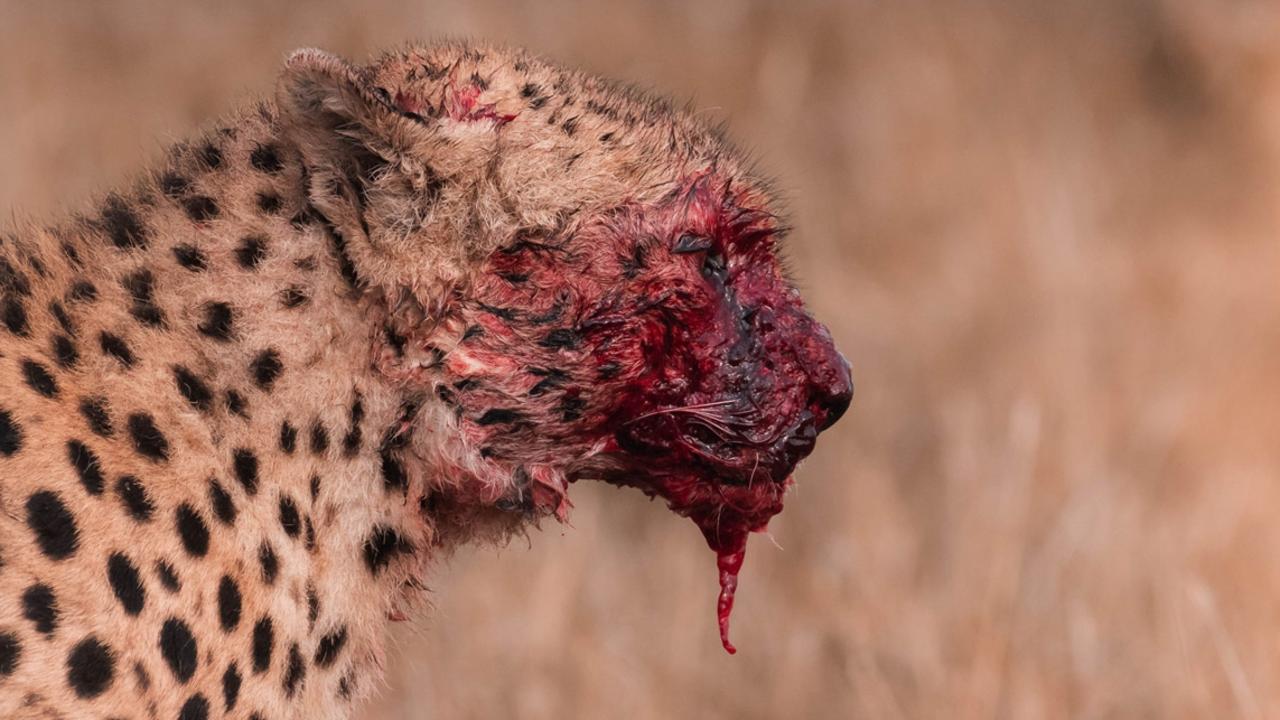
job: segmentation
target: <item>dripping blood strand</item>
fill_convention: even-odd
[[[746,545],[750,527],[738,518],[725,518],[719,513],[708,513],[695,518],[695,522],[699,525],[710,548],[716,553],[720,590],[717,602],[717,618],[722,645],[728,654],[736,654],[736,649],[729,639],[729,624],[738,583],[738,577],[744,561]]]
[[[736,654],[736,649],[729,639],[729,623],[738,582],[738,576],[745,557],[745,542],[737,550],[717,549],[717,561],[720,590],[717,603],[717,614],[720,637],[724,648],[728,654]]]

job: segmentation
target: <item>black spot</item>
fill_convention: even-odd
[[[292,698],[305,677],[306,666],[297,643],[292,643],[289,649],[286,670],[283,680],[282,686],[287,698]]]
[[[274,383],[283,371],[283,366],[279,352],[274,349],[268,349],[262,351],[255,357],[250,366],[251,372],[257,385],[264,390],[270,391]]]
[[[190,505],[183,503],[175,510],[175,525],[178,533],[187,552],[194,557],[202,557],[207,554],[209,545],[209,530],[204,520]]]
[[[338,261],[340,274],[352,289],[359,290],[362,284],[352,260],[347,252],[346,240],[336,228],[326,222],[325,227],[331,242],[333,249]]]
[[[116,658],[112,648],[91,635],[84,638],[72,648],[67,659],[67,682],[78,697],[82,699],[91,699],[101,694],[108,689],[113,682]]]
[[[238,626],[241,616],[242,597],[237,584],[228,576],[224,575],[220,582],[218,592],[218,607],[220,624],[224,632],[230,632]]]
[[[151,686],[151,682],[150,677],[146,670],[143,666],[141,662],[134,662],[133,669],[136,682],[140,689],[147,692]]]
[[[216,169],[222,165],[222,152],[218,147],[211,143],[207,143],[198,151],[197,158],[210,170]]]
[[[14,268],[12,264],[6,259],[0,257],[0,290],[11,290],[16,293],[23,296],[30,296],[31,292],[29,282],[25,275],[20,271]]]
[[[267,253],[266,246],[266,238],[259,236],[250,236],[243,239],[235,253],[238,264],[245,269],[256,269],[265,258]]]
[[[520,93],[521,97],[527,99],[540,94],[540,89],[538,85],[531,83],[526,83],[521,89]]]
[[[34,624],[36,630],[45,635],[50,635],[57,629],[60,613],[53,589],[48,584],[38,583],[30,586],[24,591],[21,599],[23,616]]]
[[[388,490],[402,490],[407,488],[408,482],[407,476],[401,464],[393,455],[390,447],[384,447],[380,452],[381,471],[384,481],[384,487]]]
[[[25,505],[27,525],[32,531],[43,554],[53,560],[61,560],[71,556],[77,551],[79,543],[78,529],[74,517],[58,495],[49,491],[39,491],[29,496]]]
[[[321,486],[321,481],[319,475],[312,475],[310,482],[310,496],[313,503],[315,502],[319,494]]]
[[[73,341],[65,335],[61,334],[55,334],[52,338],[51,345],[53,356],[60,368],[69,369],[75,366],[79,358],[79,353]]]
[[[176,199],[187,192],[190,187],[190,183],[186,178],[171,171],[165,173],[160,179],[159,183],[162,193],[171,199]]]
[[[282,206],[282,201],[278,194],[271,192],[259,192],[256,198],[257,206],[263,213],[270,214],[275,214],[279,212]]]
[[[309,552],[314,551],[316,544],[316,536],[313,524],[310,515],[304,519],[305,533],[305,547]]]
[[[404,348],[407,342],[407,337],[399,333],[390,323],[386,323],[383,327],[384,337],[387,343],[393,350],[398,358],[404,356]]]
[[[167,439],[156,426],[152,417],[145,413],[133,413],[127,417],[127,429],[133,441],[135,449],[138,453],[155,462],[168,461],[169,445]]]
[[[237,665],[233,661],[227,668],[222,679],[222,686],[225,708],[228,713],[234,709],[237,701],[242,681]]]
[[[296,539],[301,531],[301,521],[298,509],[294,501],[290,498],[286,496],[281,496],[279,503],[279,519],[282,527],[288,536]]]
[[[138,320],[147,325],[155,327],[164,325],[164,314],[155,303],[154,292],[155,279],[153,273],[145,268],[132,273],[124,278],[122,282],[124,288],[130,295],[133,303],[129,312]]]
[[[177,388],[181,395],[194,407],[202,412],[210,412],[213,396],[212,391],[198,376],[186,367],[178,365],[172,367]]]
[[[21,426],[15,421],[12,415],[8,410],[0,409],[0,455],[11,456],[21,449],[24,436]]]
[[[259,464],[257,456],[250,450],[245,448],[237,448],[233,453],[233,465],[234,473],[237,479],[249,495],[256,494],[258,479],[258,470]]]
[[[395,529],[385,526],[379,526],[374,528],[364,544],[364,558],[368,568],[375,576],[390,563],[396,555],[413,552],[412,544],[400,536]]]
[[[252,661],[253,673],[258,674],[265,672],[269,667],[271,658],[274,635],[271,618],[264,616],[256,622],[253,629],[251,646],[252,652]]]
[[[264,582],[268,585],[273,585],[278,575],[279,567],[279,560],[274,550],[268,543],[264,542],[260,547],[259,552],[259,562],[261,567]]]
[[[565,371],[555,368],[529,367],[528,372],[532,375],[543,378],[528,391],[529,396],[539,396],[561,385],[568,380],[570,376]]]
[[[319,614],[319,599],[315,586],[308,582],[307,589],[308,621],[309,630],[313,629]]]
[[[70,317],[61,303],[55,300],[50,302],[49,307],[49,311],[55,318],[66,333],[73,336],[76,334],[76,328]]]
[[[159,648],[162,656],[178,681],[184,684],[189,681],[197,669],[198,661],[198,650],[196,639],[185,622],[175,617],[171,617],[164,622],[159,635]]]
[[[214,339],[225,342],[232,338],[233,328],[233,312],[229,304],[222,302],[212,302],[204,305],[204,319],[198,326],[198,330],[203,334]]]
[[[237,510],[231,497],[216,479],[210,478],[209,483],[209,497],[215,516],[225,525],[233,525],[237,516]]]
[[[347,641],[347,629],[345,625],[336,630],[322,637],[318,643],[313,662],[319,667],[326,668],[332,664]]]
[[[360,425],[364,416],[364,410],[362,401],[358,396],[352,406],[350,411],[351,425],[343,440],[343,454],[347,457],[352,457],[358,452],[362,439],[362,429]]]
[[[583,399],[573,392],[569,392],[564,395],[555,409],[561,413],[562,420],[566,422],[571,422],[581,418],[581,413],[586,404]]]
[[[166,561],[160,559],[155,566],[155,571],[163,586],[170,592],[178,592],[181,588],[181,583],[172,565]]]
[[[154,299],[154,275],[148,270],[144,268],[131,273],[121,280],[122,285],[135,303],[152,303]]]
[[[611,131],[603,134],[599,137],[599,142],[606,143],[610,141],[615,137],[615,133]]]
[[[103,437],[110,437],[113,433],[113,429],[105,398],[97,397],[88,397],[81,400],[79,409],[90,429],[96,434]],[[3,443],[0,441],[0,451],[3,451]],[[0,431],[0,439],[4,432]],[[0,422],[0,428],[4,424]]]
[[[181,200],[182,207],[190,219],[195,222],[205,222],[217,217],[220,211],[218,205],[212,198],[202,195],[194,195]]]
[[[519,315],[518,311],[514,309],[494,306],[481,302],[477,302],[477,307],[482,311],[504,320],[511,322],[516,321]]]
[[[25,381],[35,392],[47,398],[57,397],[58,387],[56,381],[44,365],[29,359],[24,359],[20,362]]]
[[[67,300],[74,303],[85,302],[92,302],[97,299],[98,293],[95,285],[88,281],[81,280],[74,283],[69,290],[67,294]]]
[[[281,305],[286,308],[291,309],[296,308],[308,302],[309,298],[306,289],[301,286],[293,285],[281,291],[280,298]]]
[[[0,632],[0,677],[5,677],[13,674],[21,657],[22,647],[16,635],[9,632]]]
[[[279,445],[281,450],[287,454],[292,455],[296,449],[297,431],[288,421],[283,421],[281,427],[279,439]]]
[[[130,249],[145,248],[147,244],[147,232],[140,219],[120,196],[114,194],[107,197],[101,215],[101,226],[115,247],[123,250]]]
[[[66,445],[69,461],[75,469],[83,486],[90,495],[99,495],[103,492],[104,482],[100,464],[96,455],[86,446],[78,440],[69,440]]]
[[[503,408],[491,408],[474,421],[479,425],[512,424],[523,420],[525,416],[521,412],[513,409]]]
[[[207,699],[201,694],[194,694],[182,707],[179,713],[178,720],[208,720],[209,703]]]
[[[276,173],[283,169],[283,164],[279,156],[278,150],[274,145],[264,144],[256,147],[252,152],[250,158],[251,163],[254,168],[265,173],[272,174]]]
[[[145,604],[145,593],[138,570],[129,558],[120,553],[113,553],[108,560],[107,573],[109,582],[115,595],[129,615],[139,615]]]
[[[548,101],[549,101],[550,97],[546,95],[540,95],[529,100],[528,104],[531,109],[538,110],[545,106]]]
[[[154,506],[144,487],[136,476],[129,475],[123,475],[117,481],[115,489],[129,515],[139,522],[150,522],[154,512]]]
[[[247,405],[247,400],[236,390],[229,389],[226,393],[225,401],[228,411],[237,416],[243,418],[248,418]]]
[[[122,338],[111,333],[104,331],[99,336],[101,350],[106,354],[114,358],[127,368],[132,368],[137,360],[132,351]]]
[[[580,341],[579,335],[575,330],[567,328],[558,328],[548,332],[538,343],[543,347],[554,349],[571,349],[577,347]]]
[[[22,257],[25,262],[41,277],[47,277],[48,275],[47,271],[43,263],[38,256],[28,254],[24,249]]]
[[[329,444],[328,434],[326,428],[318,421],[311,427],[310,440],[310,445],[311,449],[314,454],[322,454],[327,451]]]
[[[63,240],[60,244],[60,248],[71,266],[76,269],[83,269],[84,264],[78,249],[69,241]]]
[[[0,311],[0,318],[9,332],[22,337],[28,337],[30,332],[27,314],[25,307],[21,301],[14,297],[6,297]]]
[[[204,271],[207,267],[207,262],[203,253],[197,248],[191,245],[185,244],[181,244],[173,247],[173,253],[177,261],[180,265],[188,270],[195,272],[199,272]]]
[[[573,136],[576,132],[578,124],[578,117],[574,116],[565,120],[561,126],[566,135]]]

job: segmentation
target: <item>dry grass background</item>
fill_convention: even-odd
[[[725,118],[789,189],[796,232],[790,254],[813,307],[853,362],[859,391],[849,416],[822,441],[772,534],[785,551],[754,537],[734,625],[740,655],[725,657],[714,636],[714,563],[692,527],[627,492],[579,486],[572,529],[549,528],[503,550],[469,549],[438,569],[432,617],[398,631],[388,690],[364,718],[1117,718],[1266,717],[1280,714],[1280,256],[1280,9],[1273,3],[1109,0],[963,1],[512,3],[403,0],[339,3],[5,2],[0,2],[0,195],[5,210],[40,216],[126,177],[162,146],[249,94],[267,92],[285,51],[313,44],[358,58],[407,38],[467,35],[527,45],[562,60],[694,98],[711,118]]]

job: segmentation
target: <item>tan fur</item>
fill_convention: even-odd
[[[656,201],[675,179],[712,166],[762,192],[713,133],[663,103],[600,79],[565,70],[514,50],[451,44],[404,50],[361,68],[314,50],[299,51],[286,62],[276,99],[229,117],[205,137],[174,147],[169,160],[118,197],[145,229],[145,247],[116,247],[102,201],[79,218],[45,228],[20,228],[4,238],[0,252],[30,288],[4,290],[26,315],[26,335],[0,329],[0,405],[21,432],[20,448],[0,461],[0,627],[21,645],[12,674],[0,678],[0,717],[174,717],[197,694],[208,702],[209,717],[343,718],[379,684],[387,619],[415,605],[426,565],[439,551],[470,537],[502,535],[530,518],[493,509],[514,487],[509,468],[484,459],[423,381],[429,359],[412,348],[402,358],[388,351],[383,324],[450,346],[464,329],[440,322],[440,309],[467,289],[485,256],[529,229],[573,226],[607,207]],[[75,519],[79,547],[66,559],[51,559],[34,543],[25,503],[38,491],[55,492]],[[72,647],[90,635],[109,645],[114,667],[108,687],[86,700],[70,690],[67,657]],[[182,682],[158,650],[160,627],[171,616],[188,623],[199,649],[194,675]],[[107,582],[107,557],[123,552],[140,572],[145,604],[136,616],[127,613]],[[46,637],[26,617],[21,595],[34,583],[48,584],[56,594],[57,628]],[[168,443],[168,461],[150,460],[133,447],[126,417],[148,412]],[[175,510],[186,502],[210,531],[208,555],[192,558],[175,531]],[[100,495],[87,491],[68,458],[67,441],[80,440],[95,454],[106,486]],[[386,436],[407,421],[413,426],[394,454],[407,476],[406,487],[385,488],[380,451]],[[148,270],[161,325],[140,323],[124,279]],[[138,477],[155,509],[148,523],[129,517],[115,487],[126,474]],[[190,369],[215,393],[208,412],[192,406],[175,387],[174,365]],[[219,625],[218,588],[224,574],[236,580],[243,599],[238,625],[227,632]],[[199,330],[211,302],[227,302],[234,310],[234,339],[219,342]],[[392,528],[404,543],[375,574],[365,560],[374,527]],[[270,667],[260,674],[251,669],[253,623],[268,615],[274,624]],[[280,496],[290,497],[315,530],[315,547],[286,534],[280,519]],[[307,211],[311,204],[333,223],[361,280],[360,291],[347,287],[329,231]],[[109,437],[92,432],[79,408],[82,399],[103,397],[113,428]],[[233,456],[236,448],[253,450],[259,461],[256,494],[237,482]],[[257,386],[251,364],[267,348],[277,352],[284,368],[268,389]],[[58,386],[52,399],[33,391],[21,368],[27,358],[46,368]],[[217,519],[210,497],[210,477],[230,494],[238,514],[231,527]],[[292,697],[283,691],[289,647],[297,643],[306,672]],[[328,668],[314,662],[322,636],[346,628],[344,645]],[[104,330],[126,341],[137,360],[131,368],[99,349]],[[232,662],[243,679],[233,713],[225,714],[222,677]],[[256,268],[242,267],[237,255],[248,237],[262,237],[266,251]],[[264,173],[249,160],[263,144],[276,148],[283,169]],[[194,272],[175,261],[174,246],[197,247],[208,267]],[[217,203],[217,216],[197,223],[185,203],[201,195]],[[265,541],[279,557],[279,576],[266,584],[258,554]],[[158,561],[171,562],[183,584],[177,593],[164,589],[154,570]],[[357,394],[364,410],[356,450],[343,452]],[[52,336],[65,335],[79,355],[73,366],[60,368]],[[482,86],[466,118],[449,115],[458,93]],[[94,284],[95,300],[71,300],[68,289],[81,280]],[[278,440],[285,421],[297,429],[296,450],[286,454]],[[327,430],[328,449],[313,453],[309,438],[316,422]],[[537,481],[564,490],[564,474],[549,465]],[[247,401],[246,418],[228,409],[226,392],[234,390]],[[446,107],[441,115],[412,118],[394,108]],[[350,181],[377,160],[361,198]],[[62,330],[50,306],[63,306],[75,330]],[[182,178],[189,187],[165,194],[166,172]],[[308,589],[320,600],[315,624],[308,619]],[[278,211],[262,211],[260,194],[280,198]],[[306,294],[305,302],[289,308],[292,289]],[[211,168],[206,145],[216,148],[222,160]],[[418,403],[418,412],[403,420],[405,403]],[[311,477],[320,477],[320,493],[311,500]]]

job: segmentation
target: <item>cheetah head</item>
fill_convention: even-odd
[[[794,468],[851,401],[850,371],[825,328],[810,316],[778,261],[784,229],[767,188],[720,135],[669,105],[626,87],[556,67],[519,52],[457,44],[404,50],[361,68],[312,50],[291,57],[278,90],[282,116],[308,167],[311,202],[332,222],[381,317],[382,332],[373,342],[377,371],[424,398],[407,441],[433,477],[432,516],[442,534],[475,524],[480,515],[530,518],[567,513],[569,483],[588,478],[639,488],[695,522],[719,558],[721,634],[728,650],[727,618],[749,531],[760,531],[781,508]]]

